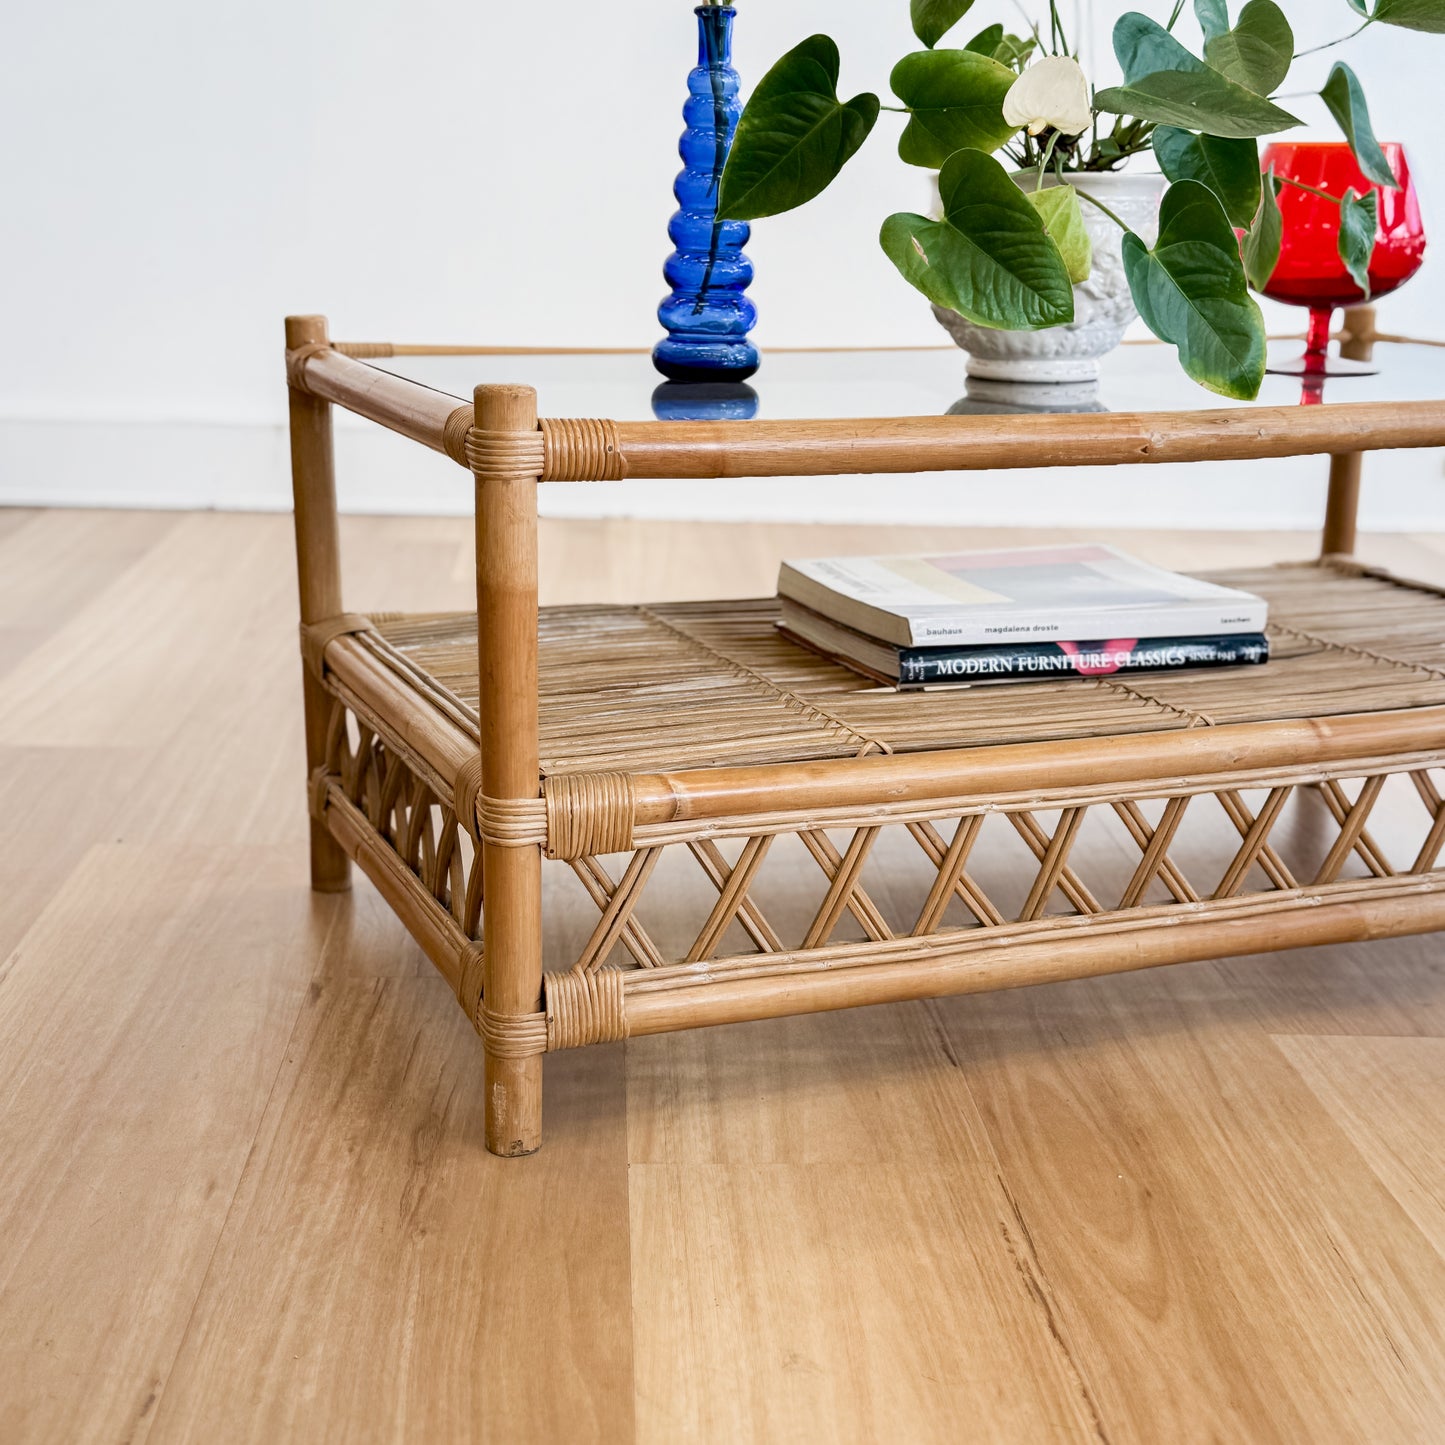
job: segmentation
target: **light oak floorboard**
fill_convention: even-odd
[[[1087,1439],[1099,1430],[1091,1389],[1055,1332],[1026,1232],[1022,1231],[958,1061],[929,1003],[634,1040],[627,1047],[638,1441],[709,1440],[956,1441],[962,1420],[979,1440]]]
[[[941,1442],[1094,1439],[1100,1434],[1092,1392],[1051,1330],[1049,1312],[1038,1303],[1027,1241],[999,1215],[1004,1201],[987,1151],[963,1145],[946,1161],[817,1164],[634,1165],[630,1173],[638,1442],[715,1441]],[[972,1171],[972,1186],[961,1188],[956,1167]]]
[[[143,1439],[178,1350],[287,1045],[332,908],[295,888],[304,850],[171,849],[100,845],[85,854],[0,970],[0,1358],[0,1441],[101,1442]]]
[[[382,897],[369,885],[359,881],[338,911],[334,926],[318,959],[313,977],[317,984],[356,982],[376,978],[431,978],[436,970]]]
[[[155,511],[85,511],[0,512],[9,525],[0,527],[0,626],[30,626],[40,633],[72,615],[147,554],[182,519],[178,514]]]
[[[1268,1032],[1277,1035],[1389,1035],[1445,1037],[1445,944],[1437,934],[1391,940],[1386,947],[1340,947],[1222,960],[1211,966],[1221,979],[1220,994],[1249,1009]]]
[[[534,1160],[495,1161],[481,1148],[481,1049],[447,990],[363,878],[351,896],[313,897],[305,887],[304,798],[289,517],[0,512],[0,555],[19,562],[0,594],[0,1117],[0,1440],[659,1441],[1436,1441],[1445,1433],[1438,1047],[1445,1036],[1445,951],[1436,937],[1294,953],[999,995],[699,1031],[549,1058],[545,1149]],[[542,523],[541,587],[546,602],[765,594],[781,554],[980,545],[1083,533],[550,521]],[[463,608],[473,599],[470,521],[348,517],[342,529],[349,606]],[[1171,565],[1220,566],[1312,555],[1307,535],[1143,533],[1111,539]],[[815,907],[825,879],[805,853],[780,849],[766,911],[790,928]],[[1365,555],[1445,581],[1445,538],[1367,538]],[[669,942],[695,928],[716,895],[694,867],[654,924]],[[562,948],[587,936],[596,912],[562,870],[546,870]],[[976,864],[1004,892],[1032,877],[1003,851]],[[907,910],[908,888],[869,876],[879,907]],[[1116,838],[1098,866],[1127,874],[1138,854]]]
[[[230,641],[295,592],[294,575],[285,569],[275,517],[238,515],[219,518],[191,514],[177,522],[124,580],[104,589],[55,629],[43,646],[22,659],[4,680],[8,706],[0,716],[0,744],[71,746],[161,746],[172,740],[197,695],[237,696],[243,690],[232,669]]]
[[[33,512],[0,509],[0,687],[5,675],[51,636],[56,627],[90,601],[110,580],[121,576],[177,523],[174,515],[160,512]]]
[[[1445,1260],[1248,1012],[1218,1003],[1205,965],[940,1002],[939,1010],[1057,1301],[1057,1327],[1094,1387],[1110,1441],[1436,1439],[1445,1418]]]
[[[10,825],[0,831],[0,960],[7,956],[57,893],[93,842],[115,842],[131,816],[125,801],[147,765],[147,754],[136,749],[0,748],[0,814]]]
[[[1280,1048],[1384,1184],[1439,1253],[1445,1255],[1445,1052],[1445,1038],[1312,1037],[1293,1036],[1275,1039]]]
[[[971,1122],[976,1111],[958,1072],[959,1062],[929,1003],[775,1020],[630,1040],[628,1044],[628,1155],[631,1163],[688,1166],[834,1165],[890,1162],[903,1167],[935,1160],[937,1140],[962,1117]]]
[[[442,980],[434,977],[316,984],[304,1011],[149,1439],[165,1441],[485,1441],[554,1440],[611,1442],[632,1437],[623,1050],[601,1049],[559,1061],[550,1072],[547,1150],[509,1169],[484,1151],[481,1058],[475,1037]]]

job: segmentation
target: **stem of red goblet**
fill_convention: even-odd
[[[1334,307],[1310,307],[1309,322],[1305,346],[1305,359],[1307,371],[1323,370],[1326,365],[1332,318]]]

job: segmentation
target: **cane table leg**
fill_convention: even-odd
[[[331,404],[292,385],[289,389],[290,430],[296,545],[301,623],[308,624],[336,616],[342,611],[338,528],[335,491]],[[350,859],[321,821],[313,817],[310,823],[311,887],[322,892],[344,891],[350,887]],[[319,680],[303,667],[303,693],[308,777],[324,764],[330,700]],[[285,321],[287,351],[327,342],[327,323],[322,316],[291,316]]]
[[[516,386],[485,386],[476,388],[472,459],[476,490],[481,776],[482,805],[539,798],[537,535],[536,499],[542,454],[534,390]],[[542,1006],[541,848],[491,841],[483,827],[483,1004],[480,1018],[485,1045],[486,1145],[492,1153],[511,1157],[540,1148],[542,1053],[533,1028]]]
[[[1331,455],[1326,514],[1321,549],[1322,555],[1350,555],[1355,551],[1357,519],[1363,454],[1357,452]],[[1372,356],[1375,332],[1375,312],[1373,307],[1358,307],[1346,311],[1346,333],[1341,345],[1341,356],[1351,360],[1368,361]]]

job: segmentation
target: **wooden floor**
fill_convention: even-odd
[[[0,511],[0,1411],[0,1442],[680,1442],[1440,1442],[1445,1436],[1445,950],[1438,936],[1166,969],[1078,983],[639,1040],[548,1059],[545,1149],[534,1159],[501,1162],[482,1149],[481,1048],[447,990],[363,880],[349,897],[307,892],[293,579],[287,517]],[[882,547],[879,531],[574,522],[544,527],[546,601],[768,592],[778,554]],[[345,524],[349,604],[402,608],[467,606],[472,586],[467,522],[355,518]],[[1312,538],[1141,534],[1125,543],[1169,564],[1220,565],[1311,552]],[[1445,538],[1375,538],[1366,554],[1412,574],[1445,580]],[[944,540],[935,529],[887,539],[902,548]]]

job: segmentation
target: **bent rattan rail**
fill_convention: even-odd
[[[488,1148],[512,1156],[539,1147],[542,1058],[550,1050],[714,1023],[1034,983],[1215,956],[1444,928],[1445,594],[1350,562],[1361,449],[1445,445],[1445,401],[1109,415],[890,418],[871,421],[640,423],[537,418],[535,393],[521,386],[479,386],[470,405],[366,363],[391,347],[328,342],[324,318],[298,316],[286,324],[314,888],[342,890],[356,861],[445,976],[484,1041]],[[1003,686],[951,694],[893,694],[778,639],[771,602],[538,609],[536,500],[539,482],[889,472],[1257,458],[1330,453],[1330,500],[1321,562],[1227,575],[1270,596],[1275,661],[1262,670]],[[336,403],[452,458],[475,476],[477,613],[408,616],[342,610],[330,405]],[[598,909],[591,937],[544,969],[542,878],[546,861],[568,869]],[[712,901],[685,931],[648,929],[645,905],[682,865],[702,871]],[[768,856],[800,848],[818,865],[818,896],[789,925],[766,895]],[[1387,787],[1419,800],[1419,836],[1405,855],[1390,857],[1366,825]],[[1309,797],[1331,831],[1308,858],[1292,857],[1279,823],[1291,802]],[[1229,839],[1209,877],[1189,877],[1170,855],[1183,830],[1212,828]],[[990,855],[1010,845],[1037,870],[1026,889],[990,874]],[[1354,313],[1349,349],[1368,350],[1368,313]]]

